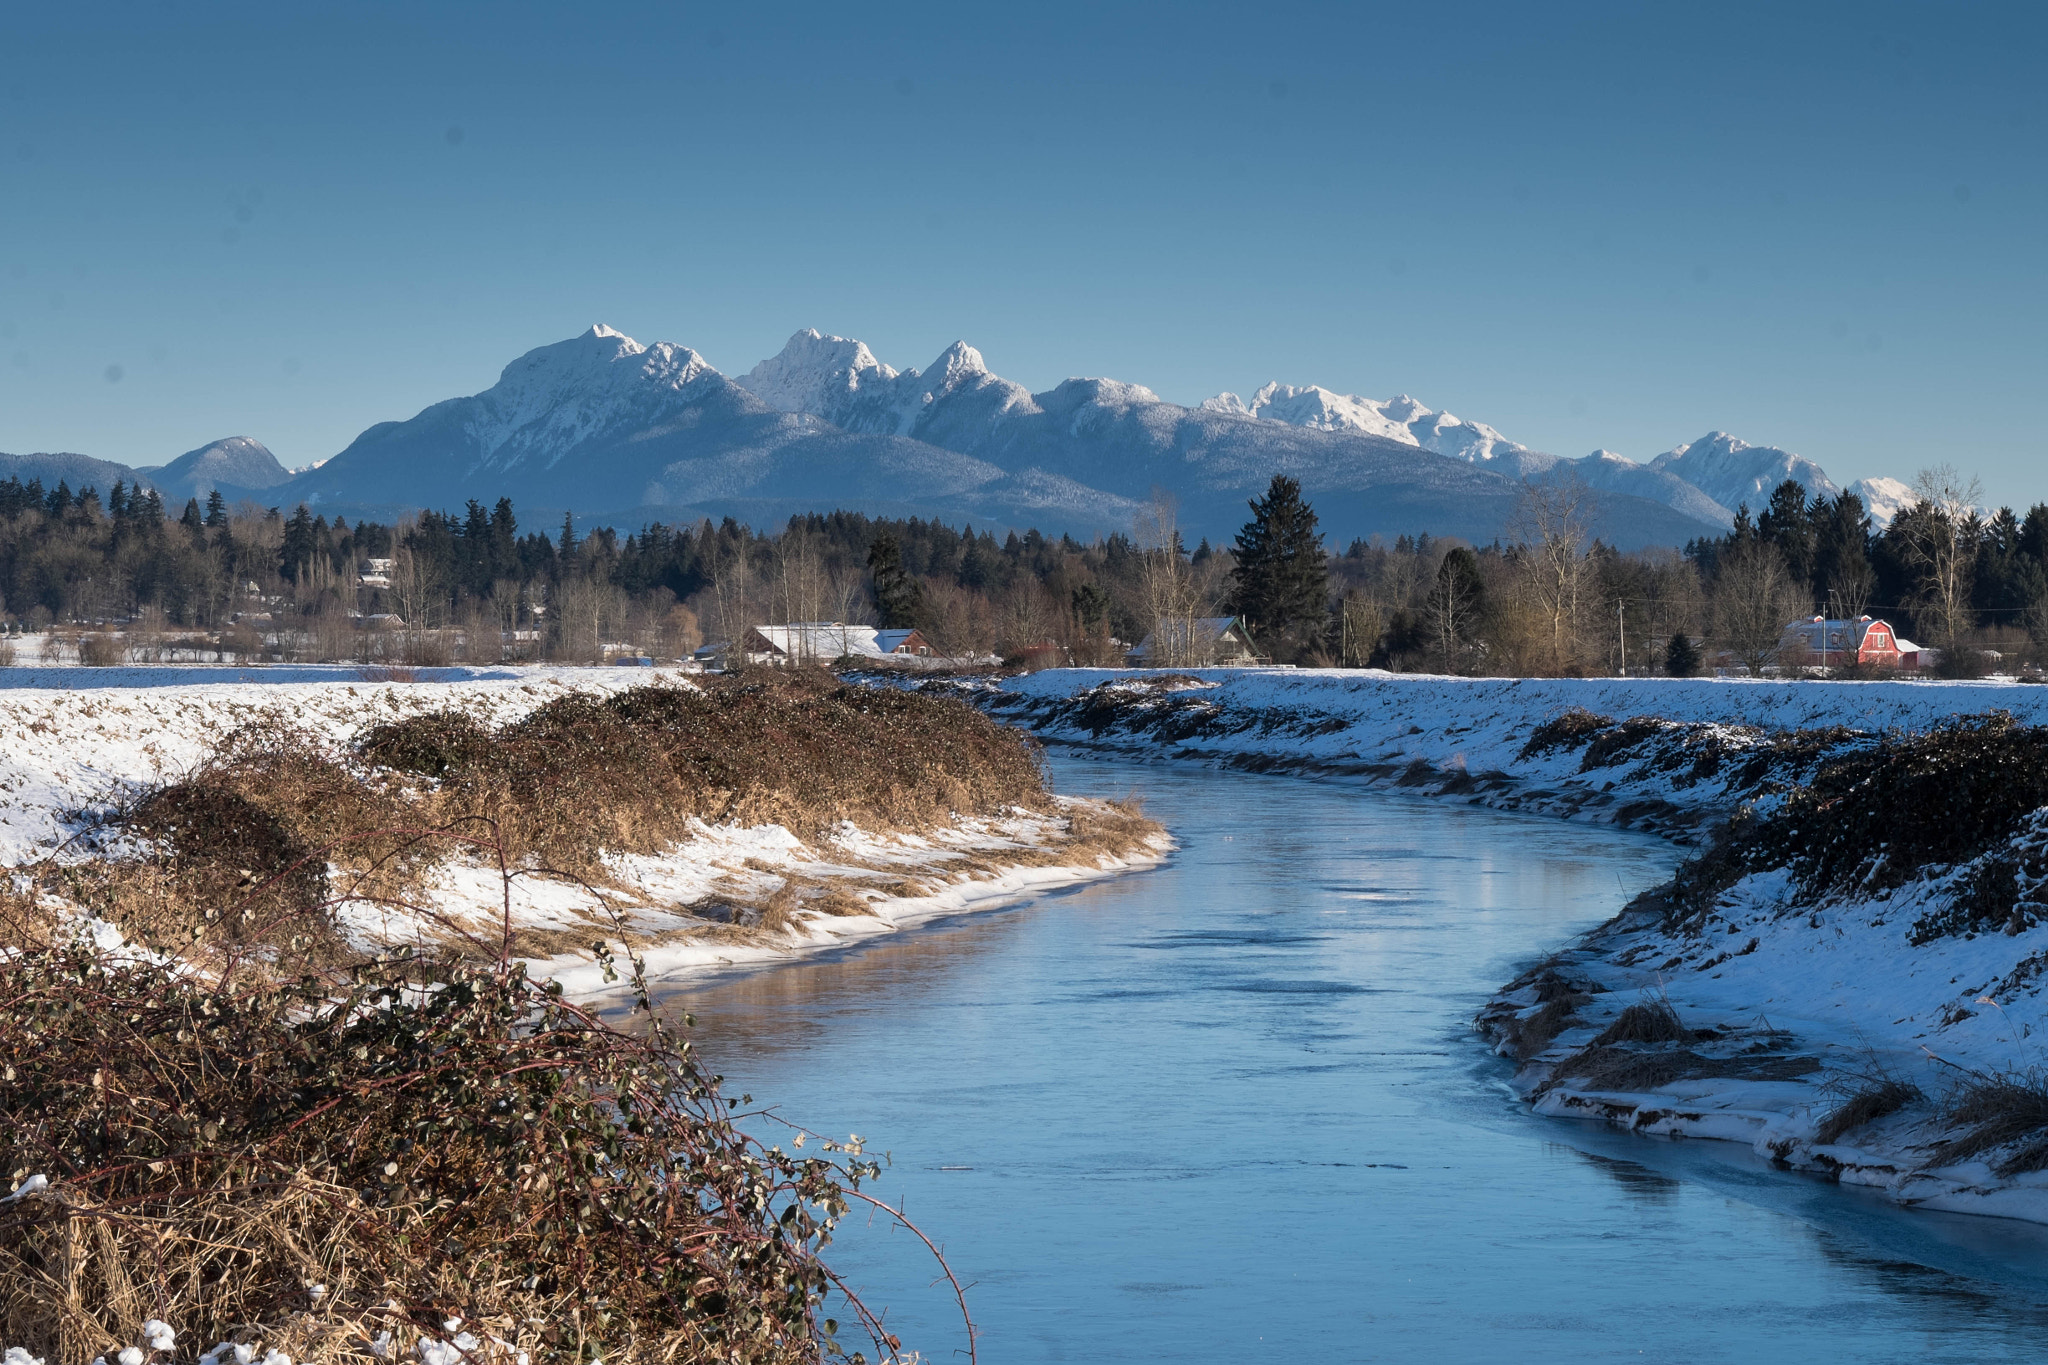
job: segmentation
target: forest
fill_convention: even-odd
[[[945,656],[998,656],[1015,665],[1117,663],[1146,636],[1187,644],[1155,650],[1155,663],[1202,664],[1202,631],[1160,631],[1161,623],[1242,616],[1259,655],[1279,663],[1532,676],[1758,670],[1777,664],[1785,623],[1807,615],[1878,616],[1939,654],[1944,672],[1963,675],[2032,663],[2048,641],[2048,508],[1981,510],[1975,485],[1945,467],[1922,474],[1916,503],[1878,531],[1853,495],[1814,499],[1788,481],[1726,534],[1667,549],[1622,553],[1587,535],[1584,488],[1533,485],[1505,535],[1486,546],[1424,535],[1334,543],[1292,481],[1278,476],[1229,544],[1187,546],[1164,495],[1130,530],[1089,541],[837,512],[799,516],[772,530],[719,522],[523,529],[509,500],[381,524],[212,498],[168,509],[155,491],[117,484],[107,491],[0,482],[0,617],[11,636],[42,636],[41,657],[107,662],[195,658],[406,663],[599,660],[632,652],[673,659],[761,624],[824,620],[915,627]]]

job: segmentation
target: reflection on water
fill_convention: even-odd
[[[1464,1027],[1488,989],[1667,872],[1675,852],[1637,836],[1305,781],[1059,759],[1062,787],[1121,795],[1135,787],[1184,844],[1167,868],[821,959],[686,990],[669,1003],[696,1013],[699,1046],[732,1083],[821,1131],[859,1132],[893,1160],[880,1188],[941,1239],[972,1296],[985,1361],[1596,1361],[1997,1361],[2040,1359],[2048,1245],[2036,1228],[1917,1214],[1773,1170],[1731,1144],[1657,1142],[1525,1115]],[[881,1226],[849,1229],[834,1257],[930,1359],[947,1359],[960,1337],[919,1247]]]

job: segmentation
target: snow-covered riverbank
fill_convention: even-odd
[[[807,842],[779,824],[691,824],[688,836],[657,853],[610,856],[594,889],[557,879],[521,876],[510,885],[510,926],[522,955],[577,994],[600,994],[607,984],[588,947],[595,939],[623,940],[656,977],[769,964],[1157,862],[1171,845],[1162,834],[1100,803],[1057,800],[1051,810],[956,818],[945,828],[864,830],[849,823]],[[131,681],[119,670],[70,670],[64,686],[0,689],[0,866],[15,870],[93,856],[77,836],[118,803],[198,771],[243,727],[278,722],[339,754],[371,726],[438,711],[462,711],[486,726],[503,725],[571,693],[612,694],[655,681],[689,684],[673,675],[621,669],[507,670],[459,681],[249,680],[194,683],[149,671]],[[333,870],[338,923],[355,947],[368,948],[468,936],[494,944],[506,929],[507,890],[493,863],[450,857],[428,871],[415,905],[348,895],[349,876]]]
[[[2032,796],[1991,817],[1965,797],[1976,785],[2010,797],[2038,737],[1998,759],[1920,775],[1899,817],[1924,830],[1969,826],[1948,851],[1897,852],[1847,815],[1860,798],[1839,795],[1860,762],[1888,771],[1926,761],[1897,739],[1997,711],[2028,727],[2048,723],[2048,687],[1992,683],[1785,683],[1709,680],[1492,680],[1328,671],[1197,670],[1177,675],[1063,670],[953,685],[994,715],[1070,743],[1259,770],[1313,773],[1710,842],[1738,810],[1750,829],[1781,830],[1777,845],[1755,839],[1741,866],[1707,856],[1677,893],[1648,898],[1504,990],[1479,1018],[1482,1031],[1521,1066],[1515,1084],[1540,1113],[1615,1123],[1641,1133],[1744,1141],[1772,1160],[1880,1189],[1906,1204],[2048,1222],[2048,1168],[2048,1126],[2048,999],[2048,809],[2031,813]],[[1830,882],[1812,871],[1825,858],[1845,869]]]
[[[1164,674],[1133,670],[1060,669],[1001,679],[977,678],[933,683],[1049,740],[1269,772],[1312,772],[1451,795],[1498,808],[1531,810],[1683,836],[1722,818],[1757,779],[1746,763],[1756,759],[1781,776],[1798,768],[1800,757],[1772,741],[1788,731],[1843,727],[1872,733],[1926,728],[1954,715],[2006,710],[2027,723],[2048,723],[2048,687],[2007,683],[1796,682],[1702,679],[1474,679],[1360,670],[1198,669]],[[1651,717],[1688,726],[1684,767],[1645,767],[1613,741],[1592,753],[1573,745],[1528,750],[1538,726],[1575,709],[1616,718]],[[1727,763],[1700,762],[1709,749]]]

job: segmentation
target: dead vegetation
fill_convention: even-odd
[[[1973,1074],[1945,1098],[1943,1118],[1963,1131],[1937,1146],[1931,1164],[1948,1165],[1991,1154],[1990,1168],[2001,1178],[2048,1169],[2048,1076],[2036,1070],[1994,1075]]]
[[[1673,1007],[1665,999],[1643,1001],[1627,1006],[1615,1020],[1593,1040],[1595,1046],[1622,1043],[1653,1044],[1690,1043],[1696,1040],[1696,1035],[1684,1026]]]
[[[1822,1146],[1834,1144],[1850,1131],[1900,1111],[1925,1098],[1918,1087],[1893,1077],[1880,1075],[1866,1079],[1854,1088],[1842,1102],[1821,1119],[1813,1141]]]
[[[24,1194],[0,1204],[0,1332],[53,1365],[82,1365],[140,1341],[145,1318],[172,1322],[186,1343],[233,1342],[307,1361],[430,1360],[580,1362],[818,1362],[836,1353],[837,1326],[822,1309],[836,1282],[817,1254],[876,1168],[847,1147],[801,1156],[767,1148],[735,1127],[733,1108],[679,1040],[657,1029],[629,1036],[527,979],[517,967],[398,956],[318,975],[206,978],[73,945],[1,958],[0,1160]],[[878,1356],[894,1358],[897,1344],[851,1299],[849,1315],[873,1329]]]
[[[775,674],[687,687],[644,687],[606,696],[572,692],[508,724],[492,726],[461,710],[430,712],[372,725],[341,748],[271,717],[249,722],[199,771],[129,798],[87,838],[93,857],[52,859],[30,870],[33,884],[12,912],[26,923],[38,898],[51,894],[119,926],[132,941],[186,956],[254,957],[285,973],[336,965],[351,956],[336,917],[344,902],[386,905],[433,924],[448,943],[477,939],[476,927],[439,911],[426,891],[432,871],[452,859],[496,859],[603,888],[608,855],[658,853],[689,837],[698,823],[779,824],[821,849],[850,824],[869,834],[937,834],[963,819],[1029,812],[1065,831],[1055,845],[1002,850],[1004,865],[1097,865],[1105,855],[1129,853],[1156,829],[1135,810],[1088,803],[1062,807],[1048,792],[1036,743],[952,699]],[[800,910],[849,915],[865,908],[856,890],[797,881],[761,900],[730,907],[726,918],[771,932]],[[956,875],[995,866],[964,853],[950,861]],[[880,865],[875,884],[903,877]]]

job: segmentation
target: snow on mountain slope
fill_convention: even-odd
[[[738,382],[777,411],[812,414],[846,430],[929,439],[923,431],[949,399],[962,398],[976,410],[975,422],[991,421],[1012,410],[1033,410],[1028,390],[992,375],[979,351],[963,341],[955,341],[925,370],[898,371],[876,359],[865,343],[808,329],[795,333],[780,353],[758,365]]]
[[[1383,402],[1356,395],[1344,395],[1315,385],[1300,387],[1272,382],[1259,389],[1248,403],[1228,391],[1202,403],[1202,409],[1325,430],[1353,430],[1479,463],[1501,456],[1529,456],[1537,453],[1506,438],[1488,425],[1464,421],[1446,412],[1434,411],[1405,394]]]
[[[1911,487],[1900,480],[1884,477],[1856,480],[1845,490],[1861,500],[1872,524],[1878,531],[1886,530],[1898,513],[1915,504],[1919,499]]]
[[[203,498],[218,488],[228,494],[265,490],[287,482],[291,475],[262,443],[246,436],[219,439],[182,455],[163,466],[137,470],[168,499],[195,497]]]
[[[1726,508],[1748,507],[1753,515],[1763,510],[1773,489],[1788,479],[1798,482],[1810,496],[1832,497],[1840,491],[1818,464],[1776,447],[1752,445],[1718,430],[1655,458],[1648,468],[1677,475]]]
[[[1734,513],[1676,474],[1631,460],[1607,450],[1598,450],[1578,460],[1561,460],[1550,470],[1524,477],[1540,480],[1555,480],[1573,476],[1587,486],[1647,498],[1705,522],[1723,526],[1732,524]]]
[[[1490,429],[1432,411],[1408,398],[1378,405],[1320,390],[1286,390],[1271,384],[1254,396],[1256,405],[1290,418],[1264,417],[1233,396],[1191,409],[1167,402],[1143,386],[1102,378],[1076,378],[1037,395],[990,372],[980,352],[958,341],[923,371],[895,372],[858,341],[805,330],[741,381],[772,407],[817,417],[850,430],[897,433],[991,462],[1007,472],[1006,495],[1016,499],[1057,489],[1059,501],[1098,499],[1101,509],[1133,510],[1161,487],[1175,494],[1188,535],[1226,536],[1244,520],[1245,505],[1278,472],[1298,477],[1335,537],[1420,531],[1488,540],[1500,535],[1521,494],[1518,477],[1557,462],[1505,440]],[[1711,524],[1622,494],[1602,528],[1625,543],[1679,543],[1712,530]],[[1103,518],[1104,530],[1127,529],[1127,514],[1119,525]]]
[[[689,347],[664,342],[649,347],[599,325],[574,338],[530,351],[505,368],[498,383],[481,393],[432,405],[408,421],[373,425],[345,451],[276,491],[326,507],[459,506],[463,500],[509,496],[529,516],[573,511],[580,516],[676,519],[730,515],[764,526],[798,512],[843,508],[878,515],[942,517],[996,526],[1018,524],[1050,496],[1041,485],[1014,484],[1000,467],[953,450],[888,434],[849,432],[813,414],[780,411],[723,375]],[[785,373],[784,398],[802,375]],[[1050,527],[1083,531],[1092,520]]]
[[[510,470],[532,455],[550,468],[572,450],[610,432],[656,423],[730,382],[691,349],[666,342],[648,348],[606,326],[596,325],[581,336],[530,351],[505,368],[497,385],[474,398],[463,425],[483,468]]]

